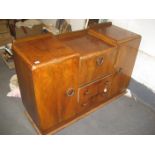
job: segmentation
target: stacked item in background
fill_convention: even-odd
[[[0,20],[0,46],[3,46],[9,43],[12,43],[12,36],[11,36],[8,24],[8,20]]]
[[[0,54],[3,60],[10,70],[11,69],[15,68],[13,57],[12,48],[12,43],[10,43],[6,45],[2,48],[1,49],[1,53]]]
[[[13,38],[10,33],[8,22],[8,20],[2,19],[4,20],[0,20],[0,50],[1,50],[0,54],[4,62],[5,62],[9,69],[15,68],[14,67],[14,63],[12,55],[13,57],[13,55],[11,51],[11,49]]]
[[[71,25],[66,21],[68,20],[62,19],[57,19],[56,24],[54,25],[50,23],[46,23],[44,27],[45,30],[52,33],[52,34],[56,35],[68,32],[71,32],[72,30]]]
[[[43,26],[44,26],[42,22],[39,20],[32,19],[30,20],[9,20],[9,25],[12,36],[14,36],[15,39],[23,38],[25,37],[29,37],[41,34],[43,33]]]

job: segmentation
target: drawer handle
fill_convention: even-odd
[[[89,95],[90,94],[89,90],[86,90],[84,93],[84,95]]]
[[[103,57],[99,57],[98,59],[97,57],[96,63],[98,66],[102,65],[104,61],[104,58]]]
[[[68,97],[73,96],[74,96],[75,92],[76,91],[72,88],[69,88],[66,92],[67,96],[70,96]]]
[[[106,86],[103,91],[105,95],[108,91],[107,87]]]
[[[88,104],[89,103],[85,103],[81,105],[84,107],[88,105]]]
[[[119,68],[117,71],[117,73],[121,74],[122,72],[123,74],[123,68]]]

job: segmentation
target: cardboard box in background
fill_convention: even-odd
[[[0,20],[0,46],[7,45],[5,44],[12,43],[12,37],[10,33],[9,26],[8,28],[7,20]]]
[[[22,27],[18,28],[17,27],[15,28],[16,34],[16,39],[27,37],[38,35],[43,33],[43,24],[39,24],[41,25],[36,25],[31,28],[26,27]]]

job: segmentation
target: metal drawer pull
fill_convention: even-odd
[[[109,92],[108,91],[107,87],[105,87],[103,91],[105,93]]]
[[[34,61],[34,64],[40,64],[40,62],[41,61],[38,60]]]
[[[117,72],[120,74],[123,72],[123,68],[119,68]]]
[[[84,95],[89,95],[90,94],[89,90],[88,90],[84,92]]]
[[[76,91],[72,88],[69,88],[66,93],[68,97],[69,96],[74,96],[75,92]]]
[[[104,61],[104,58],[103,57],[99,57],[98,59],[97,57],[96,63],[98,66],[102,65]]]
[[[83,103],[82,106],[84,107],[88,105],[88,103]]]

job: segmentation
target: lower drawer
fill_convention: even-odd
[[[93,83],[87,85],[83,87],[79,88],[79,102],[78,111],[80,111],[84,109],[99,103],[107,100],[110,96],[110,90],[111,86],[112,76],[108,76],[108,77],[101,79]]]

